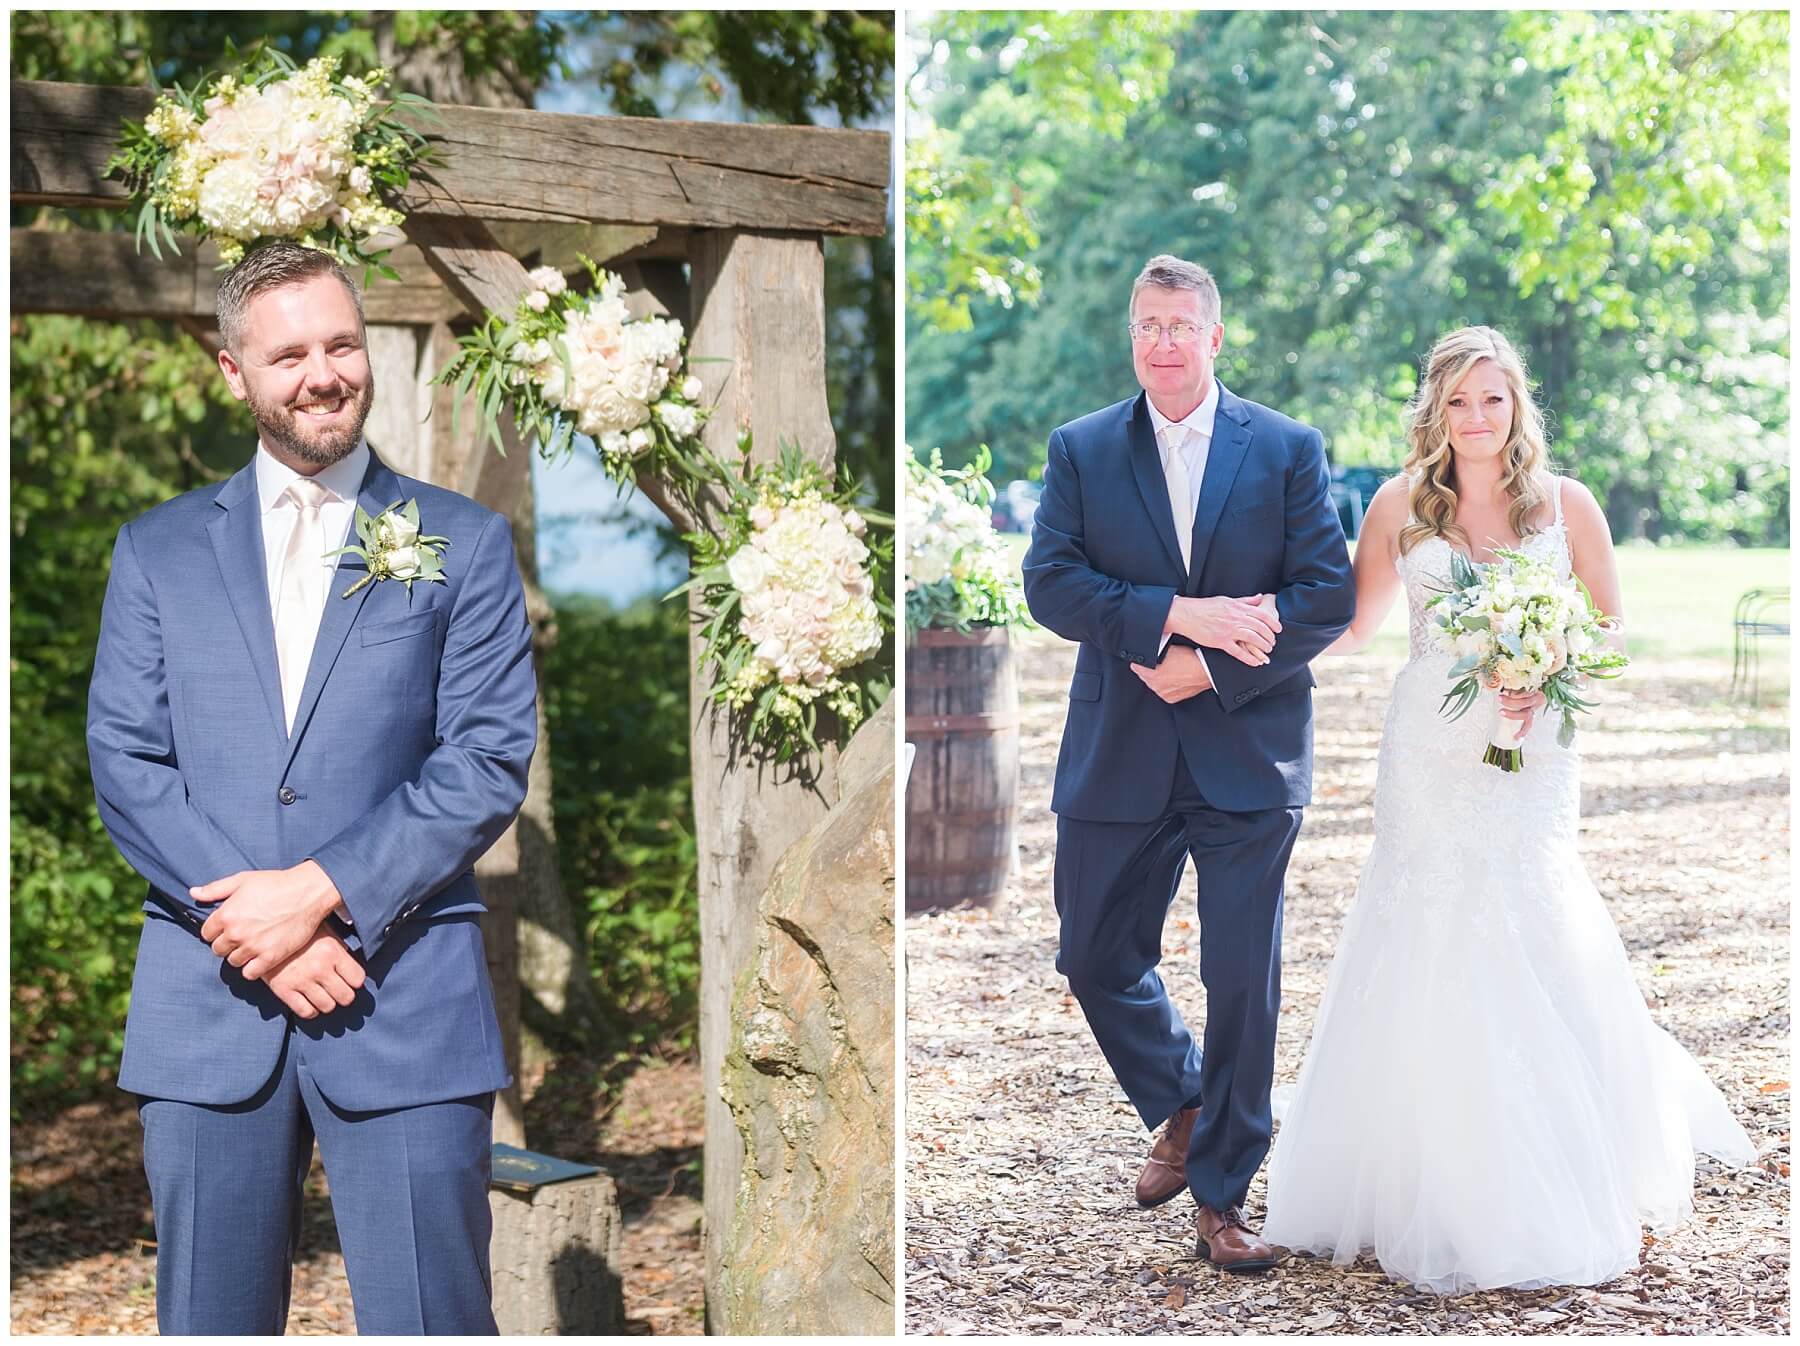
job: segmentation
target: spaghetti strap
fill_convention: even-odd
[[[1560,527],[1564,523],[1561,492],[1563,477],[1556,473],[1553,477],[1553,498],[1555,510],[1554,525]]]

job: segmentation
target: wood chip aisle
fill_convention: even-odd
[[[1265,1277],[1227,1277],[1193,1257],[1192,1202],[1183,1197],[1148,1213],[1135,1207],[1131,1187],[1150,1140],[1115,1084],[1053,962],[1057,935],[1050,880],[1055,825],[1047,807],[1074,648],[1039,632],[1019,648],[1023,686],[1021,872],[997,909],[912,916],[906,926],[908,1001],[905,1270],[907,1331],[922,1334],[1788,1334],[1788,988],[1789,836],[1787,704],[1751,708],[1725,702],[1728,665],[1647,661],[1605,691],[1600,721],[1584,731],[1583,854],[1620,930],[1655,1018],[1701,1061],[1759,1147],[1759,1165],[1733,1172],[1701,1159],[1693,1220],[1665,1237],[1647,1237],[1640,1268],[1604,1286],[1434,1297],[1388,1281],[1371,1259],[1347,1269],[1292,1255]],[[1295,1079],[1341,925],[1370,842],[1377,739],[1397,658],[1328,660],[1319,668],[1316,793],[1289,872],[1277,1084]],[[1203,1008],[1190,870],[1166,926],[1163,977],[1196,1028]],[[1250,1193],[1250,1216],[1259,1221],[1265,1192],[1260,1174]]]

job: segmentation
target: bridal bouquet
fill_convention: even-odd
[[[1474,563],[1452,549],[1451,587],[1428,601],[1441,650],[1456,656],[1443,708],[1453,720],[1468,711],[1484,689],[1495,694],[1495,725],[1483,761],[1510,773],[1522,769],[1523,757],[1518,744],[1518,723],[1498,716],[1498,691],[1544,692],[1548,709],[1562,712],[1557,742],[1566,747],[1574,740],[1576,714],[1593,706],[1579,694],[1591,678],[1616,678],[1628,662],[1626,655],[1603,647],[1609,620],[1594,607],[1591,596],[1579,579],[1560,580],[1551,567],[1513,550],[1500,550],[1494,563]]]
[[[698,587],[708,615],[699,670],[714,669],[707,697],[727,708],[747,743],[783,762],[818,747],[818,712],[823,707],[835,717],[840,742],[886,698],[891,677],[876,659],[893,624],[891,598],[881,593],[880,573],[892,563],[892,538],[870,539],[871,525],[891,530],[892,519],[852,507],[855,488],[847,479],[838,486],[793,446],[785,446],[779,463],[750,467],[748,438],[743,439],[744,466],[734,473],[719,465],[715,478],[731,497],[717,531],[688,534],[695,575],[670,597]]]
[[[662,317],[632,318],[625,301],[623,280],[580,258],[594,284],[590,293],[576,294],[556,267],[542,266],[528,273],[532,286],[509,316],[491,313],[484,324],[459,342],[461,348],[434,380],[475,396],[491,440],[500,447],[499,411],[508,406],[521,433],[536,438],[546,458],[565,452],[577,432],[593,437],[607,473],[623,485],[646,467],[687,491],[703,471],[695,457],[698,434],[707,414],[701,380],[683,371],[684,332],[680,321]]]
[[[997,627],[1029,624],[1018,567],[992,526],[990,508],[995,493],[985,474],[992,461],[988,449],[982,448],[975,462],[960,470],[945,469],[940,450],[932,450],[929,463],[921,463],[908,447],[905,509],[907,528],[906,614],[909,632],[933,627],[967,632],[973,626]]]
[[[282,238],[334,253],[347,264],[372,267],[394,280],[398,274],[380,264],[385,252],[371,252],[379,232],[400,226],[405,216],[385,202],[408,185],[413,169],[431,157],[423,135],[391,118],[396,106],[429,109],[427,101],[405,92],[378,106],[374,91],[390,77],[381,69],[364,78],[337,78],[338,58],[317,58],[301,68],[274,48],[267,48],[239,74],[206,75],[189,91],[177,85],[162,95],[142,124],[127,121],[107,171],[117,170],[140,202],[136,237],[159,257],[158,234],[177,255],[176,230],[219,241],[222,267],[233,266],[258,240]]]

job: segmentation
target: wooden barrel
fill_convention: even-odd
[[[920,631],[907,642],[905,739],[917,748],[906,790],[906,907],[909,912],[969,903],[985,906],[997,901],[1010,877],[1014,859],[1019,766],[1019,692],[1011,638],[1006,628],[985,628],[965,634],[940,630]]]

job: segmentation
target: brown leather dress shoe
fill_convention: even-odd
[[[1185,1165],[1190,1135],[1199,1108],[1182,1108],[1173,1115],[1153,1145],[1148,1159],[1137,1180],[1136,1198],[1139,1205],[1146,1208],[1159,1206],[1187,1188]]]
[[[1202,1205],[1196,1214],[1197,1256],[1216,1264],[1222,1271],[1237,1273],[1259,1272],[1272,1268],[1277,1260],[1275,1249],[1247,1225],[1240,1207],[1233,1207],[1222,1214]]]

